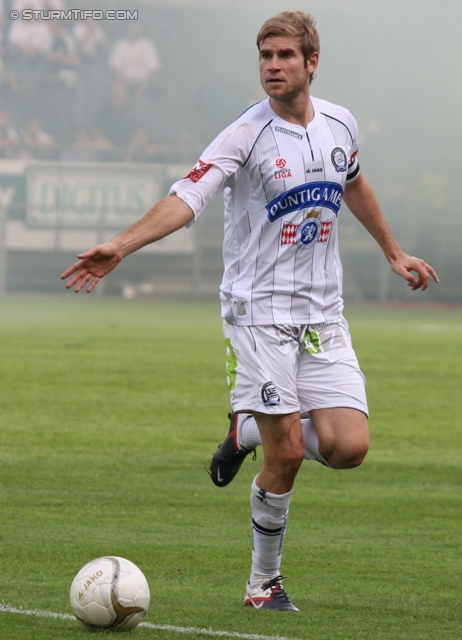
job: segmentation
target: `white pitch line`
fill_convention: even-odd
[[[205,629],[190,627],[184,627],[156,624],[141,622],[138,626],[151,629],[163,631],[172,631],[177,633],[192,634],[200,634],[215,637],[235,638],[241,640],[301,640],[297,638],[290,639],[279,636],[271,636],[252,634],[242,634],[237,632],[217,631],[210,629]],[[20,609],[4,604],[0,604],[0,612],[47,618],[69,620],[75,621],[76,619],[73,615],[56,613],[47,611]]]

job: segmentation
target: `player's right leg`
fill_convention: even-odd
[[[233,325],[225,325],[228,350],[228,375],[230,379],[231,403],[234,413],[251,413],[256,417],[259,431],[262,435],[264,458],[262,469],[252,484],[250,502],[251,506],[253,545],[251,574],[246,589],[245,604],[255,607],[287,611],[297,611],[283,590],[280,569],[282,548],[294,480],[303,459],[303,442],[296,385],[298,344],[296,339],[297,329],[292,330],[274,327],[241,327]],[[242,455],[241,423],[238,419],[231,427],[226,446],[232,460],[236,460],[236,448]],[[222,445],[217,453],[222,454],[224,450]]]
[[[282,548],[294,481],[304,457],[303,448],[303,440],[299,412],[286,415],[270,415],[259,412],[254,414],[262,437],[264,458],[261,470],[252,484],[250,502],[251,506],[253,539],[251,572],[246,591],[244,604],[259,608],[266,608],[284,611],[297,611],[296,607],[292,604],[284,590],[280,571]]]

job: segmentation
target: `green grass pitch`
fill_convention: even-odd
[[[214,487],[203,468],[227,430],[228,394],[225,381],[224,348],[218,304],[116,300],[70,294],[60,297],[10,296],[1,300],[0,477],[1,520],[0,604],[35,612],[71,613],[67,595],[73,576],[87,561],[102,555],[121,555],[140,565],[150,583],[152,598],[146,621],[154,626],[134,629],[131,637],[174,640],[205,637],[200,629],[218,631],[206,637],[261,637],[316,640],[456,640],[462,638],[462,432],[461,426],[462,309],[351,308],[347,313],[356,350],[366,377],[371,414],[371,450],[362,468],[334,472],[312,462],[302,465],[292,503],[282,565],[287,592],[300,610],[299,615],[250,610],[242,605],[250,561],[249,486],[259,464],[248,460],[231,486],[221,490]],[[90,636],[75,620],[0,612],[0,639],[63,640]],[[175,625],[180,630],[162,629],[159,625]]]

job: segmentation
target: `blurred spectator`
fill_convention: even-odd
[[[3,0],[0,0],[0,83],[3,83],[5,78],[5,62],[4,58],[6,51],[5,46],[4,29],[5,25],[4,12],[4,7]]]
[[[106,60],[110,45],[107,37],[100,24],[94,20],[89,18],[74,25],[73,34],[77,47],[78,52],[84,64],[85,63],[93,63]]]
[[[20,157],[27,159],[49,159],[53,157],[56,150],[56,146],[53,137],[42,129],[39,117],[32,117],[27,122],[25,130],[21,134],[21,144]]]
[[[147,127],[138,127],[133,133],[129,140],[127,152],[124,161],[133,163],[140,162],[144,163],[155,162],[159,157],[161,150],[153,143],[151,133]]]
[[[1,55],[5,54],[4,53],[4,34],[5,22],[4,9],[4,5],[3,0],[0,0],[0,41]]]
[[[75,116],[78,74],[78,70],[81,64],[80,58],[77,54],[77,47],[72,35],[62,21],[50,20],[50,28],[53,38],[51,47],[46,56],[46,62],[47,66],[41,83],[38,89],[38,97],[39,113],[47,130],[62,144],[68,144],[71,139],[75,121]]]
[[[51,49],[53,38],[49,24],[38,20],[25,20],[19,19],[14,21],[10,20],[10,26],[7,38],[6,78],[9,90],[8,99],[10,113],[14,115],[15,121],[18,126],[22,127],[27,119],[31,114],[31,106],[35,103],[37,92],[41,83],[41,79],[46,53]],[[34,0],[28,0],[22,4],[21,10],[28,8],[35,9]]]
[[[32,60],[40,58],[50,51],[53,43],[53,36],[49,24],[43,21],[37,20],[26,20],[18,19],[12,23],[8,35],[8,43],[12,55],[23,59]],[[31,8],[29,0],[26,8]]]
[[[77,80],[77,70],[81,64],[81,60],[77,52],[77,46],[73,36],[62,22],[55,20],[51,20],[50,25],[52,37],[52,44],[46,56],[50,77],[54,77],[57,81],[69,88],[75,87]]]
[[[43,0],[12,0],[11,4],[11,8],[21,13],[25,9],[29,9],[38,10],[43,9]]]
[[[64,0],[12,0],[11,9],[16,10],[21,13],[24,9],[45,10],[52,9],[65,10],[65,4]]]
[[[79,71],[80,81],[77,107],[77,121],[84,126],[89,126],[94,120],[96,115],[103,103],[110,84],[110,78],[107,72],[107,61],[110,43],[101,25],[92,18],[76,23],[73,29],[73,34],[76,44],[78,53],[82,61],[82,65]]]
[[[117,40],[111,50],[108,64],[120,81],[124,82],[130,92],[140,99],[145,99],[148,89],[152,86],[154,77],[160,66],[160,62],[155,44],[152,39],[147,38],[142,35],[142,30],[139,24],[133,22],[128,25],[127,37]]]
[[[0,158],[11,158],[16,156],[18,149],[19,137],[15,127],[10,122],[10,118],[8,112],[5,110],[0,110]]]
[[[80,127],[75,133],[72,144],[62,153],[61,160],[70,161],[100,161],[106,159],[112,148],[111,142],[107,139],[101,131],[96,128],[90,129]]]
[[[114,145],[113,159],[123,160],[125,155],[130,135],[135,125],[130,106],[130,102],[124,84],[120,82],[115,82],[112,87],[110,95],[105,103],[97,115],[95,124]]]

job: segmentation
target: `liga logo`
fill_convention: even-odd
[[[187,176],[185,176],[185,179],[189,178],[195,183],[197,183],[209,170],[214,164],[210,164],[204,163],[200,158]]]
[[[284,158],[278,158],[275,162],[277,169],[274,173],[274,177],[276,180],[281,179],[285,179],[293,176],[290,169],[286,168],[287,163]]]

